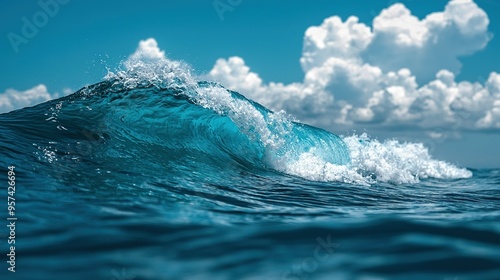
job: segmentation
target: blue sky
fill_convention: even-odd
[[[24,99],[12,101],[10,106],[25,106],[69,93],[89,84],[100,81],[109,68],[113,69],[137,49],[139,41],[152,38],[168,57],[189,63],[196,71],[235,89],[275,110],[283,109],[303,120],[341,134],[364,131],[377,138],[397,138],[404,141],[419,141],[429,146],[435,157],[469,167],[500,167],[500,131],[497,107],[493,106],[499,95],[495,92],[496,78],[491,73],[500,73],[500,40],[496,35],[500,33],[500,4],[493,0],[455,1],[454,6],[445,1],[329,1],[325,0],[303,1],[226,0],[214,1],[105,1],[43,0],[39,1],[6,1],[0,14],[2,39],[0,43],[0,97],[23,96]],[[335,36],[330,42],[338,45],[329,50],[320,49],[315,38],[325,32]],[[422,23],[427,14],[446,11],[445,16],[457,16],[448,21],[438,18]],[[27,38],[23,34],[23,27],[37,21],[39,26]],[[447,112],[447,108],[455,109],[458,104],[471,109],[460,115],[457,111]],[[340,43],[348,36],[347,49],[339,49]],[[457,95],[455,102],[442,101],[452,94]],[[467,18],[470,11],[472,20],[460,26],[461,19]],[[15,36],[23,36],[23,42],[11,43]],[[487,20],[486,30],[482,29],[483,10]],[[348,29],[347,18],[357,16],[350,23],[353,29]],[[446,82],[453,81],[444,89],[435,89]],[[378,33],[374,31],[374,20],[378,17]],[[332,16],[338,16],[341,21],[335,21]],[[407,67],[409,72],[397,72]],[[413,77],[417,86],[410,85]],[[351,52],[360,47],[359,54]],[[471,2],[478,9],[470,9]],[[405,11],[416,17],[416,22]],[[458,85],[462,80],[470,83]],[[319,94],[308,95],[311,90]]]

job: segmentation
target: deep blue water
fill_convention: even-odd
[[[294,121],[284,113],[274,113],[234,92],[214,83],[198,82],[185,70],[168,65],[108,75],[106,81],[85,88],[67,97],[0,115],[0,172],[6,186],[8,166],[15,165],[16,187],[16,273],[8,272],[6,230],[3,225],[1,243],[2,256],[1,279],[423,279],[500,279],[500,169],[465,169],[434,159],[421,143],[380,142],[363,135],[340,136]],[[3,223],[7,224],[6,188],[1,193]]]

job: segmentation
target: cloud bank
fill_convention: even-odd
[[[383,10],[374,19],[371,27],[359,21],[358,17],[352,16],[343,21],[338,15],[325,19],[321,25],[309,27],[305,32],[302,55],[300,62],[305,75],[301,83],[284,84],[272,82],[265,85],[257,73],[252,72],[241,57],[217,60],[209,76],[227,87],[238,91],[274,110],[284,110],[309,123],[327,128],[338,125],[357,126],[376,125],[380,127],[392,127],[409,126],[432,130],[436,128],[478,130],[500,129],[500,74],[493,71],[485,82],[456,81],[456,76],[462,67],[458,57],[472,54],[486,47],[492,36],[488,31],[489,20],[487,14],[471,0],[451,0],[441,12],[431,13],[421,20],[413,15],[403,4],[395,4]]]
[[[4,92],[0,94],[0,113],[5,113],[14,110],[36,105],[36,104],[48,101],[62,96],[71,93],[71,89],[64,89],[63,94],[55,93],[49,93],[46,86],[44,84],[40,84],[32,88],[24,91],[20,91],[15,89],[8,89]]]

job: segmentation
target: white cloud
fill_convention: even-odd
[[[130,59],[138,60],[153,59],[160,59],[165,58],[165,52],[159,49],[157,42],[154,38],[149,38],[145,40],[141,40],[137,49],[130,57]]]
[[[447,69],[455,73],[460,72],[461,64],[457,57],[471,54],[485,47],[491,36],[488,32],[489,20],[487,14],[472,1],[464,0],[453,0],[448,3],[443,12],[431,13],[421,20],[416,17],[402,4],[395,4],[384,10],[373,20],[373,39],[370,45],[363,51],[362,56],[366,62],[376,65],[384,71],[396,71],[401,68],[408,68],[423,82],[427,82],[434,77],[435,73],[442,69]]]
[[[213,77],[216,77],[223,80],[223,82],[229,86],[234,87],[238,87],[242,91],[247,92],[251,94],[255,94],[259,92],[262,87],[262,79],[255,73],[250,72],[250,69],[241,58],[237,57],[230,57],[228,60],[222,59],[217,60],[215,65],[209,74]]]
[[[252,72],[242,58],[218,59],[209,76],[227,87],[238,91],[274,110],[283,109],[304,121],[328,128],[339,124],[352,125],[371,123],[386,127],[406,125],[428,129],[443,127],[447,129],[500,129],[500,74],[492,72],[488,80],[482,83],[474,83],[466,81],[457,82],[455,78],[461,67],[458,57],[471,54],[486,47],[491,35],[488,31],[489,20],[487,14],[471,0],[451,0],[443,11],[430,14],[421,20],[413,15],[403,4],[393,4],[375,17],[371,28],[352,16],[343,22],[337,15],[326,19],[321,25],[308,28],[305,33],[303,52],[300,60],[304,74],[304,81],[287,85],[273,82],[265,84],[257,73]]]
[[[354,59],[359,57],[360,52],[366,48],[370,44],[373,37],[369,27],[359,22],[357,17],[351,16],[344,23],[337,15],[324,20],[321,26],[313,26],[308,28],[305,33],[304,42],[303,54],[300,61],[303,69],[306,72],[318,65],[324,64],[328,59],[333,57]]]
[[[0,113],[5,113],[13,110],[20,109],[26,107],[33,106],[39,103],[45,102],[52,99],[60,97],[60,93],[49,93],[46,86],[42,84],[40,84],[32,88],[24,91],[20,91],[15,89],[8,89],[4,92],[0,94]],[[63,92],[64,95],[71,93],[71,90],[67,89],[64,89]]]

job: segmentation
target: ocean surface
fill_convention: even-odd
[[[367,135],[338,136],[324,130],[300,123],[283,112],[273,112],[214,82],[206,82],[194,76],[182,63],[167,60],[145,61],[127,61],[125,69],[109,73],[102,82],[86,87],[71,95],[31,107],[0,115],[0,169],[2,181],[2,224],[0,232],[1,279],[291,279],[500,279],[500,169],[466,169],[433,158],[423,144],[373,140]],[[16,273],[8,271],[7,187],[9,166],[15,166]]]

